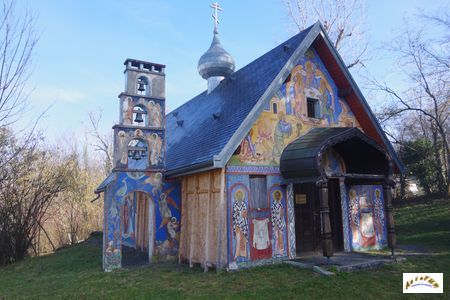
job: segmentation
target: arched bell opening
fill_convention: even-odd
[[[149,78],[145,76],[139,76],[136,82],[136,94],[144,96],[151,96],[151,86]]]
[[[145,140],[141,139],[132,139],[128,144],[127,148],[128,156],[128,170],[145,170],[148,166],[148,146]]]
[[[132,124],[133,126],[137,126],[144,127],[149,125],[148,114],[147,110],[146,109],[143,105],[137,105],[133,107],[133,111]]]
[[[122,224],[122,266],[127,266],[138,265],[144,263],[148,263],[154,255],[155,213],[154,203],[152,197],[147,193],[140,191],[135,191],[127,194],[124,198],[123,207]]]

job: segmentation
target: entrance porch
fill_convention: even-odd
[[[290,202],[294,203],[295,225],[295,246],[297,255],[303,256],[307,253],[321,250],[324,257],[330,259],[336,251],[362,251],[382,248],[386,245],[394,251],[395,243],[394,223],[392,213],[392,162],[386,151],[357,128],[314,128],[287,146],[282,153],[280,161],[280,170],[287,185],[292,192]]]

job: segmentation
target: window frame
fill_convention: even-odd
[[[307,106],[307,114],[308,118],[319,119],[321,118],[320,109],[320,103],[319,99],[308,97],[306,98]],[[314,108],[313,114],[310,114],[310,108],[309,110],[310,105],[308,104],[312,103],[313,105],[313,110]]]

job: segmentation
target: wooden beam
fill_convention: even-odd
[[[392,249],[391,250],[392,256],[394,256],[394,250],[396,246],[396,238],[394,220],[393,216],[392,197],[392,188],[389,184],[384,184],[383,187],[384,194],[385,200],[385,208],[386,222],[388,237],[388,247]]]
[[[320,211],[321,219],[321,231],[323,252],[323,256],[330,258],[333,254],[333,246],[331,225],[330,220],[330,215],[329,217],[330,212],[328,202],[328,181],[320,181],[315,185],[319,190]]]
[[[346,97],[350,95],[353,91],[351,87],[349,86],[348,86],[338,89],[338,96],[341,97],[345,98]]]

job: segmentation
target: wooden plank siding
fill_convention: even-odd
[[[191,266],[195,263],[199,263],[206,269],[210,266],[215,266],[218,264],[223,267],[226,263],[227,257],[226,211],[226,201],[225,188],[220,186],[225,184],[225,180],[223,180],[224,172],[220,169],[210,171],[186,176],[182,178],[182,196],[180,249],[180,262],[184,261],[188,261]],[[220,262],[218,258],[218,252],[220,252]],[[221,228],[221,232],[219,234],[219,228]]]

